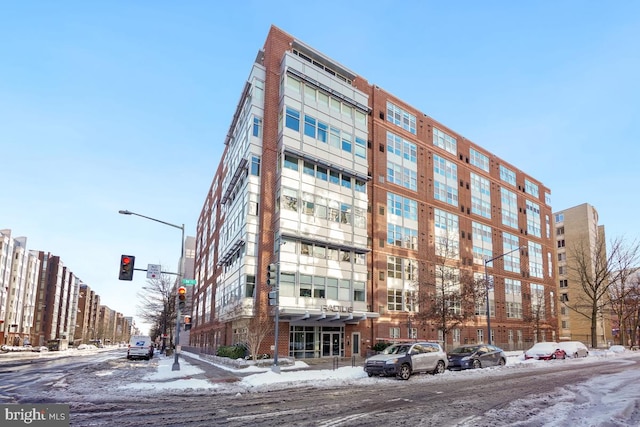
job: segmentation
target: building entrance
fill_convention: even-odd
[[[342,346],[341,333],[339,332],[322,332],[322,357],[341,356],[342,352],[341,350]]]

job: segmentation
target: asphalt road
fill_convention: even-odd
[[[204,372],[196,376],[214,383],[220,383],[221,387],[203,390],[147,392],[123,390],[117,387],[123,383],[139,381],[146,375],[158,369],[156,359],[131,363],[120,352],[109,352],[91,356],[68,358],[9,366],[4,364],[0,368],[0,394],[2,402],[69,403],[71,407],[71,426],[239,426],[317,427],[358,426],[510,426],[516,423],[526,426],[527,413],[513,414],[498,421],[484,418],[488,410],[506,408],[513,400],[547,394],[552,400],[559,389],[598,376],[639,368],[640,357],[583,360],[578,363],[550,363],[535,369],[525,366],[509,369],[486,369],[486,375],[415,375],[408,382],[391,378],[373,381],[367,378],[348,386],[327,387],[321,384],[292,384],[290,388],[257,391],[241,387],[234,374],[191,358],[189,363],[199,366]],[[630,425],[640,425],[640,411],[629,415]],[[97,377],[102,379],[98,382],[85,379]]]

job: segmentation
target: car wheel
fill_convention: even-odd
[[[577,352],[575,354],[574,352],[573,358],[578,358],[579,356]]]
[[[411,375],[411,369],[409,365],[405,363],[400,368],[400,370],[397,377],[403,380],[408,380]]]
[[[445,366],[443,361],[438,361],[436,367],[432,373],[433,374],[441,374],[445,372]]]
[[[551,357],[551,359],[556,359],[556,354],[552,354]]]
[[[503,358],[501,358],[498,363],[498,366],[505,366],[506,364],[506,360]]]
[[[473,365],[471,366],[475,369],[478,369],[482,367],[481,364],[480,360],[476,359],[473,360]]]
[[[372,377],[373,375],[373,373],[369,372],[367,373],[368,377]]]

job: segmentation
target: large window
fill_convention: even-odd
[[[456,164],[437,155],[433,155],[434,167],[434,198],[436,199],[455,206],[458,206],[457,173],[457,166]]]
[[[434,211],[435,245],[435,250],[437,255],[451,259],[459,259],[459,220],[457,215],[436,208]]]
[[[478,151],[470,147],[470,164],[471,164],[489,173],[489,158],[485,155]]]
[[[471,193],[472,213],[479,215],[486,218],[491,218],[491,206],[490,185],[489,180],[471,172]]]
[[[528,200],[526,201],[527,217],[527,233],[537,237],[541,237],[541,225],[540,208],[538,204]]]
[[[388,205],[388,209],[389,213],[413,220],[417,220],[417,201],[389,192],[387,194]]]
[[[516,272],[521,272],[520,261],[520,252],[518,249],[520,245],[519,242],[518,236],[510,234],[505,232],[503,235],[503,249],[506,255],[503,256],[504,267],[505,271]]]
[[[539,197],[539,186],[525,178],[525,192],[532,195],[536,197]]]
[[[387,132],[387,178],[388,182],[396,184],[415,191],[417,190],[417,151],[416,144],[410,142],[390,132]]]
[[[502,224],[516,229],[518,228],[518,216],[517,197],[515,193],[503,187],[501,189],[501,198]]]
[[[492,231],[491,227],[474,221],[472,224],[472,240],[473,246],[472,251],[475,264],[484,264],[484,259],[490,259],[493,257],[492,238]]]
[[[528,246],[529,262],[529,270],[530,276],[539,278],[543,278],[543,263],[542,248],[540,244],[533,242],[529,242]]]
[[[418,250],[418,233],[417,229],[414,229],[395,224],[387,223],[387,240],[388,244],[400,247],[414,250]]]
[[[416,116],[411,114],[403,109],[395,105],[390,102],[387,102],[387,117],[388,121],[395,124],[412,133],[412,134],[416,134]]]
[[[457,153],[457,140],[453,137],[444,132],[439,129],[434,127],[433,130],[433,144],[441,148],[454,155],[458,154]]]
[[[515,172],[502,165],[500,165],[500,176],[501,180],[514,186],[516,185],[516,176]]]

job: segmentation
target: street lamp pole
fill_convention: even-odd
[[[184,250],[185,241],[184,234],[184,224],[178,225],[170,223],[157,219],[136,213],[126,210],[119,210],[119,213],[125,215],[134,215],[170,226],[181,230],[181,255],[178,268],[178,284],[182,280],[183,272]],[[174,358],[174,362],[172,366],[172,371],[180,370],[180,367],[178,355],[179,337],[180,327],[180,310],[177,292],[176,293],[176,332]]]
[[[491,345],[492,343],[491,334],[490,311],[489,285],[489,277],[487,267],[488,263],[490,263],[495,260],[503,257],[524,248],[526,246],[521,246],[517,248],[497,256],[490,259],[485,259],[484,262],[485,284],[486,290],[486,312],[487,322],[488,344]]]

